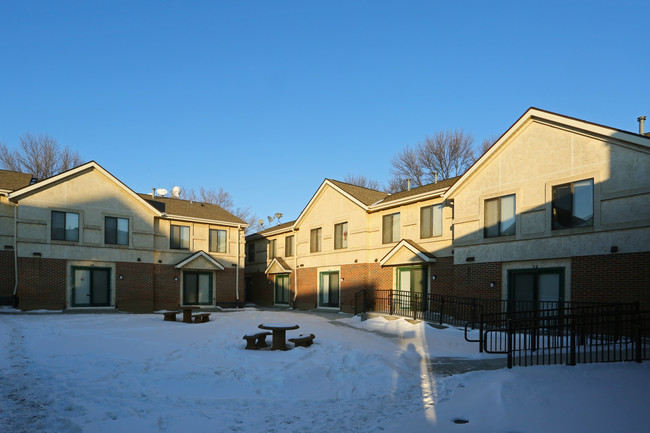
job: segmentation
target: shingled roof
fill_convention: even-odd
[[[0,190],[5,190],[14,191],[23,187],[28,186],[33,182],[33,176],[30,174],[12,171],[4,170],[0,170]]]
[[[213,220],[238,224],[247,225],[247,223],[219,206],[215,204],[204,203],[173,198],[159,197],[152,197],[151,194],[137,194],[144,200],[160,212],[163,212],[170,216],[180,216],[203,219]]]
[[[326,179],[362,203],[367,206],[371,205],[387,197],[388,195],[387,193],[366,188],[346,183],[331,179]]]
[[[442,189],[446,189],[451,187],[461,176],[459,176],[447,179],[438,182],[416,187],[406,191],[403,191],[390,195],[383,200],[378,204],[383,204],[421,194]]]

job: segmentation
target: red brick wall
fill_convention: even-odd
[[[368,273],[368,264],[354,264],[350,265],[341,265],[340,277],[343,281],[340,282],[340,310],[344,312],[354,313],[354,305],[355,293],[363,289],[367,289]]]
[[[227,268],[222,271],[217,271],[214,273],[215,277],[215,300],[217,305],[231,306],[237,303],[236,282],[236,274],[237,270],[233,268]],[[239,286],[240,298],[243,303],[245,295],[244,280],[243,271],[240,275]]]
[[[455,275],[455,271],[453,263],[453,257],[436,258],[436,263],[433,264],[430,269],[431,275],[429,275],[430,285],[430,293],[441,295],[454,295]],[[435,276],[435,280],[431,277]]]
[[[15,277],[14,268],[14,250],[0,250],[0,296],[4,297],[13,295]]]
[[[181,272],[172,265],[155,264],[153,270],[153,287],[154,311],[165,310],[174,310],[178,308],[181,302],[180,295]]]
[[[501,263],[469,263],[454,266],[454,286],[451,295],[466,297],[473,297],[491,299],[501,299],[501,276],[502,268]],[[490,283],[494,283],[494,287],[490,287]]]
[[[395,267],[382,267],[377,263],[369,263],[367,266],[368,272],[367,285],[368,289],[385,290],[390,290],[393,286],[393,276],[395,272]]]
[[[300,268],[298,271],[298,295],[294,307],[298,309],[308,310],[317,308],[317,272],[316,268]]]
[[[616,302],[629,302],[640,301],[642,309],[650,309],[650,252],[641,253],[614,254],[594,256],[578,256],[572,258],[571,275],[571,301]]]
[[[273,280],[271,275],[267,276],[264,272],[257,272],[246,275],[246,278],[248,283],[246,287],[246,299],[254,304],[262,306],[272,306],[274,303],[274,289]]]
[[[151,313],[154,309],[154,269],[156,265],[148,263],[132,262],[119,262],[115,264],[116,275],[115,288],[115,303],[116,308],[122,311],[141,313]]]
[[[19,283],[18,288],[19,308],[23,310],[44,309],[57,310],[66,309],[66,260],[58,259],[30,258],[22,258],[18,257],[18,279]]]

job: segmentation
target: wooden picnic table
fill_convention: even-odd
[[[287,350],[286,345],[286,331],[291,330],[298,329],[299,325],[295,324],[277,323],[269,323],[265,324],[260,324],[258,328],[272,331],[273,337],[272,350]]]
[[[200,309],[200,307],[181,307],[181,308],[183,315],[183,320],[181,320],[185,323],[192,323],[192,311]]]

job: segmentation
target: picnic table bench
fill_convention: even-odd
[[[194,323],[205,323],[210,321],[209,317],[210,315],[210,313],[196,313],[198,314],[193,314],[192,317],[194,319]]]
[[[249,334],[242,336],[247,342],[245,349],[253,350],[257,350],[264,347],[269,347],[265,340],[267,336],[273,334],[270,332],[259,332],[261,333]]]
[[[176,311],[164,311],[162,313],[164,317],[164,321],[176,321],[176,315],[180,312]]]
[[[313,344],[313,339],[314,341],[315,335],[313,334],[308,335],[310,336],[304,336],[301,334],[300,336],[296,338],[291,338],[287,341],[291,342],[297,347],[301,346],[302,347],[308,347]]]

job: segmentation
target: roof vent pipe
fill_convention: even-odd
[[[155,188],[152,188],[152,198],[155,198]]]
[[[639,134],[644,135],[645,131],[644,130],[644,123],[646,119],[646,116],[641,116],[637,118],[637,120],[639,123]]]
[[[407,190],[410,191],[411,189],[411,179],[409,179],[411,178],[407,179]]]
[[[435,172],[434,175],[434,183],[438,183],[438,172]]]

